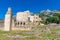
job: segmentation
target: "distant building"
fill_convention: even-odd
[[[36,23],[37,22],[41,20],[42,19],[38,17],[40,16],[33,14],[35,15],[30,15],[32,14],[28,11],[21,12],[17,12],[16,16],[15,17],[14,19],[12,15],[12,10],[9,6],[7,13],[5,15],[4,25],[3,29],[4,31],[15,30],[31,30],[32,24],[34,26]]]

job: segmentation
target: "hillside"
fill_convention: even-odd
[[[56,25],[55,26],[51,28],[49,26],[48,28],[49,24],[48,26],[37,26],[32,28],[32,30],[28,31],[23,30],[25,31],[18,30],[12,31],[13,30],[9,31],[0,31],[0,40],[60,40],[60,29],[59,28],[55,29],[55,28]],[[53,30],[52,28],[53,28],[54,28]]]

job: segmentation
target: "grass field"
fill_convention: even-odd
[[[49,33],[47,29],[47,31],[44,30],[47,28],[43,27],[33,27],[31,31],[24,31],[26,30],[22,31],[20,30],[16,31],[18,30],[12,31],[13,30],[9,31],[0,31],[0,40],[44,40],[53,39],[60,38],[60,33],[59,35],[55,35],[55,32],[60,32],[60,29],[56,30],[50,30],[51,33]]]

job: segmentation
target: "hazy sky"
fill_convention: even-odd
[[[22,11],[29,10],[32,12],[39,12],[39,11],[48,9],[53,10],[60,10],[60,0],[0,0],[0,18],[4,18],[4,14],[5,15],[8,8],[9,7],[13,8],[12,9],[13,15],[15,15],[18,11]]]

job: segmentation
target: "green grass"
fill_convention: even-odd
[[[32,30],[38,30],[36,29],[41,30],[45,30],[45,27],[41,27],[39,26],[37,27],[33,27]]]
[[[55,29],[51,30],[51,33],[50,33],[48,32],[49,33],[44,32],[45,28],[46,27],[33,27],[34,31],[38,30],[37,31],[39,30],[37,29],[42,30],[43,30],[43,33],[38,36],[42,37],[44,38],[35,38],[35,35],[37,34],[29,34],[25,33],[30,31],[24,31],[26,30],[22,31],[18,30],[11,31],[13,30],[9,31],[0,31],[0,40],[15,40],[13,39],[3,35],[4,34],[6,34],[12,36],[18,35],[21,36],[31,36],[31,38],[20,38],[17,40],[48,40],[45,38],[49,37],[47,38],[54,38],[52,39],[59,38],[60,38],[60,36],[58,35],[53,35],[52,33],[54,32],[60,32],[60,29],[56,30]]]
[[[15,34],[18,32],[19,34],[18,35],[26,36],[31,36],[31,38],[20,38],[17,40],[40,40],[40,38],[36,38],[35,39],[34,34],[25,34],[23,33],[28,31],[26,31],[0,31],[0,40],[15,40],[17,39],[6,37],[8,36],[1,35],[3,34],[7,34],[16,35],[18,34]],[[44,39],[45,38],[41,39],[44,40]]]
[[[54,30],[54,29],[50,31],[52,32],[60,32],[60,29],[56,29]]]
[[[41,34],[40,36],[44,37],[42,38],[48,38],[46,37],[51,38],[55,38],[53,39],[57,38],[60,38],[60,36],[53,35],[49,34]]]
[[[25,36],[34,36],[34,34],[27,34],[21,33],[18,35]]]

